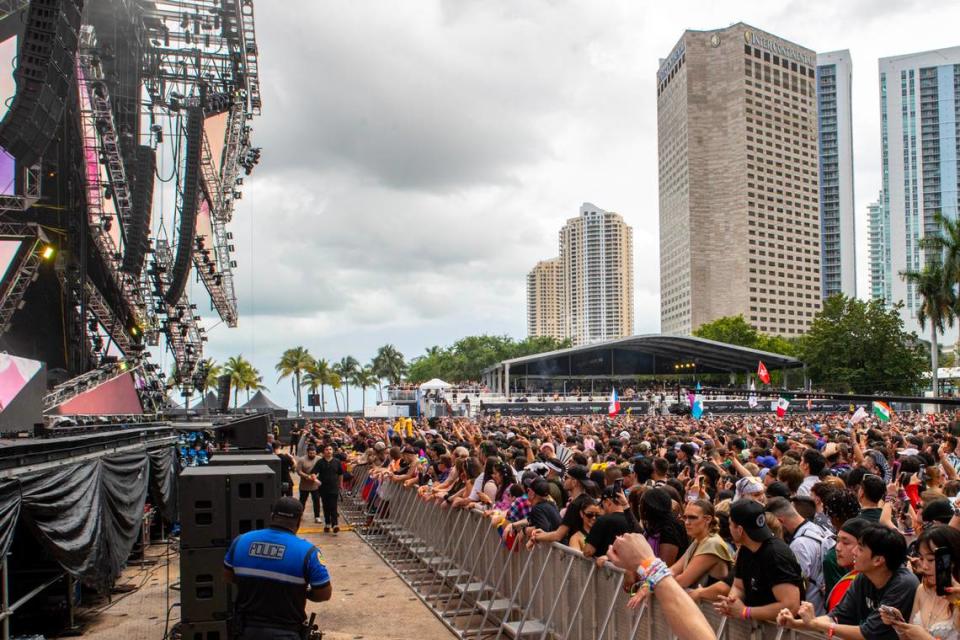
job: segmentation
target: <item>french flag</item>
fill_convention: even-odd
[[[617,393],[614,387],[612,391],[609,404],[608,411],[609,416],[612,417],[616,416],[620,411],[621,407]]]

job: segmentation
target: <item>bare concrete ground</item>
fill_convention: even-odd
[[[308,603],[307,612],[317,611],[317,620],[326,640],[443,640],[454,637],[379,557],[354,532],[344,531],[336,535],[322,533],[322,526],[305,524],[299,534],[314,542],[322,551],[331,575],[334,597],[327,603]],[[88,604],[79,617],[85,636],[99,640],[158,640],[163,638],[168,592],[170,605],[179,601],[179,591],[168,589],[167,569],[169,565],[169,585],[179,582],[179,555],[167,551],[166,545],[153,545],[148,553],[158,563],[146,568],[130,567],[125,572],[117,584],[136,589],[124,594],[114,595],[112,604],[104,600]],[[170,627],[179,621],[179,607],[174,607],[171,614]]]

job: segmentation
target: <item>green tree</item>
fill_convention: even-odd
[[[223,367],[217,363],[213,358],[209,358],[202,361],[198,367],[199,371],[204,371],[205,375],[202,380],[202,386],[198,389],[204,393],[208,390],[217,388],[218,382],[218,377],[223,374]]]
[[[232,385],[234,393],[234,408],[236,409],[238,405],[238,395],[241,390],[246,390],[249,392],[251,385],[260,385],[262,379],[259,375],[259,372],[241,355],[229,357],[223,368],[223,375],[230,375]]]
[[[331,384],[331,378],[336,377],[339,386],[339,377],[331,371],[328,361],[322,359],[312,359],[305,371],[302,382],[303,386],[307,387],[311,392],[315,394],[319,388],[321,399],[321,411],[326,411],[325,398],[325,387]]]
[[[387,380],[390,384],[395,385],[400,383],[407,371],[407,365],[402,354],[391,344],[387,344],[380,347],[372,360],[370,365],[377,378],[378,396],[382,401],[382,380]]]
[[[694,336],[719,342],[775,353],[793,356],[796,352],[796,344],[789,339],[779,336],[772,336],[761,333],[748,323],[742,315],[722,317],[700,326],[693,332]]]
[[[480,379],[483,370],[502,360],[570,347],[570,340],[562,341],[546,337],[529,338],[518,342],[507,336],[480,335],[462,338],[449,347],[443,348],[436,346],[428,348],[423,356],[414,359],[410,364],[407,377],[411,382],[421,382],[434,378],[440,378],[449,382],[475,381]]]
[[[351,382],[356,386],[361,388],[361,409],[365,408],[365,393],[366,389],[377,385],[378,381],[378,377],[371,366],[367,366],[356,371]]]
[[[827,299],[809,327],[808,332],[799,338],[797,355],[806,365],[808,374],[815,386],[832,391],[872,394],[882,392],[909,394],[915,392],[920,387],[926,366],[924,351],[917,344],[916,334],[905,332],[900,312],[902,303],[887,310],[879,299],[867,302],[837,294]]]
[[[926,264],[922,271],[902,271],[900,276],[913,285],[922,302],[916,311],[916,316],[921,328],[925,328],[928,320],[930,325],[930,364],[932,371],[932,387],[934,396],[939,395],[938,375],[939,355],[938,333],[943,333],[947,325],[952,327],[956,312],[957,298],[954,288],[955,282],[948,278],[943,266],[937,258]]]
[[[280,360],[275,368],[279,375],[278,382],[287,377],[291,377],[291,382],[296,399],[296,408],[298,417],[301,413],[302,407],[301,388],[302,374],[314,359],[304,347],[298,346],[298,347],[287,349],[282,355]]]
[[[349,414],[349,387],[356,373],[360,367],[359,361],[352,356],[346,356],[337,363],[332,366],[332,371],[339,376],[345,392],[345,411]]]
[[[937,231],[926,236],[920,240],[920,246],[925,250],[927,258],[935,258],[939,257],[942,264],[946,281],[954,285],[960,283],[960,218],[954,219],[947,217],[938,211],[933,215],[937,226]]]

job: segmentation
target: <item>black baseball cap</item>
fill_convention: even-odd
[[[271,511],[272,517],[282,518],[292,520],[299,520],[303,512],[303,505],[296,499],[292,497],[282,497],[273,504]]]
[[[928,523],[936,522],[948,525],[954,514],[953,508],[948,499],[938,499],[930,502],[923,508],[921,516],[923,522]]]
[[[743,528],[748,536],[755,542],[763,542],[775,536],[767,526],[764,506],[751,499],[742,499],[733,503],[730,508],[730,521]]]

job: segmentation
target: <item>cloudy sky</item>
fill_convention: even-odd
[[[276,382],[275,364],[284,348],[300,345],[331,361],[350,354],[366,363],[381,344],[393,343],[410,359],[432,344],[445,345],[462,336],[485,332],[525,336],[524,276],[535,261],[557,254],[557,231],[585,200],[622,214],[635,231],[636,333],[659,331],[656,110],[655,75],[659,58],[667,55],[685,29],[714,29],[742,21],[821,52],[849,48],[854,62],[854,140],[859,288],[866,291],[866,207],[880,189],[877,58],[959,44],[960,3],[945,1],[850,0],[846,2],[570,2],[559,0],[340,2],[313,0],[259,1],[256,6],[264,114],[253,123],[256,144],[263,147],[262,163],[246,182],[234,221],[241,327],[230,330],[210,316],[208,354],[220,361],[240,352],[259,368],[278,403],[293,406],[290,384]],[[205,301],[197,285],[192,285],[200,308]]]

